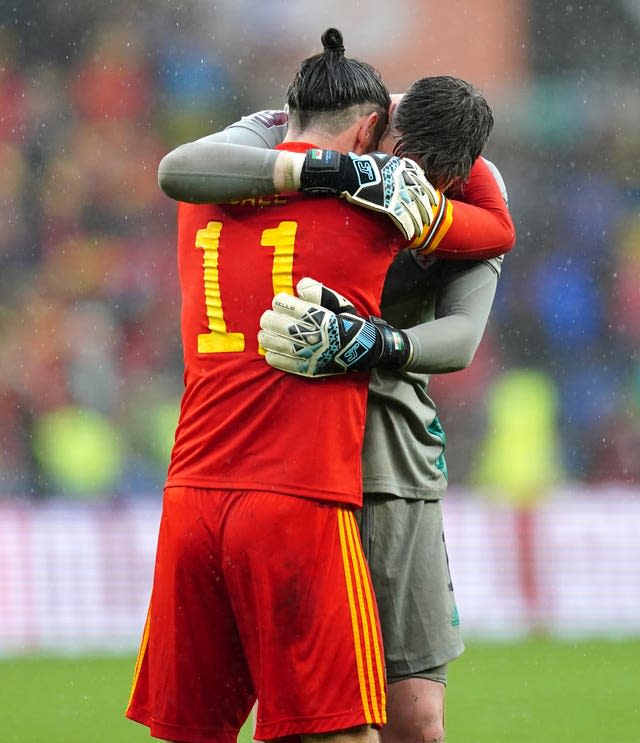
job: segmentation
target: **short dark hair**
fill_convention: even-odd
[[[312,121],[323,115],[338,115],[337,121],[346,110],[358,105],[371,106],[380,113],[379,134],[386,128],[390,103],[389,93],[378,71],[370,65],[354,58],[345,57],[342,33],[334,28],[328,28],[322,35],[323,52],[312,56],[303,61],[286,91],[286,101],[290,112],[297,116],[300,127],[304,128]]]
[[[473,164],[484,148],[494,124],[492,111],[483,95],[469,83],[461,79],[448,76],[435,76],[421,79],[412,84],[402,98],[394,113],[392,125],[399,135],[394,151],[399,155],[410,156],[418,161],[433,184],[439,187],[450,182],[459,187],[468,177]]]

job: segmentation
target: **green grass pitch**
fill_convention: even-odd
[[[466,653],[451,666],[447,703],[448,743],[593,743],[606,740],[621,743],[640,742],[640,639],[621,641],[562,642],[540,639],[514,643],[469,643]],[[0,715],[3,743],[133,743],[150,740],[147,730],[123,718],[134,661],[134,657],[40,657],[0,660]],[[238,740],[247,743],[251,738],[245,730]]]

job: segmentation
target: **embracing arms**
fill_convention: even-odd
[[[272,149],[282,142],[286,131],[286,113],[277,111],[264,111],[244,117],[224,130],[176,148],[162,159],[158,173],[159,183],[164,192],[173,199],[195,203],[220,203],[295,191],[303,187],[305,154]],[[473,167],[464,192],[464,201],[446,199],[436,192],[437,206],[433,206],[434,192],[428,181],[421,181],[412,165],[394,174],[396,190],[386,204],[379,188],[367,189],[368,193],[353,194],[357,163],[350,160],[351,170],[336,173],[333,187],[324,191],[343,195],[354,203],[389,214],[408,239],[420,235],[414,246],[426,252],[435,251],[439,256],[457,259],[476,259],[491,258],[509,251],[515,243],[515,230],[502,194],[484,160],[479,158]],[[420,219],[426,225],[421,232],[416,225]],[[351,188],[353,199],[344,191]],[[348,176],[348,181],[340,181],[341,176]]]
[[[375,153],[358,156],[353,153],[343,154],[334,150],[309,149],[306,153],[268,149],[280,144],[284,135],[282,121],[287,118],[283,112],[265,111],[242,119],[224,130],[191,143],[181,145],[163,158],[158,169],[159,184],[167,195],[177,200],[192,203],[225,203],[299,191],[311,194],[325,194],[339,196],[354,204],[383,214],[392,219],[407,240],[412,241],[427,233],[446,203],[444,196],[427,181],[421,169],[411,160]]]
[[[297,296],[279,294],[273,299],[272,309],[265,312],[261,319],[260,344],[267,351],[266,360],[272,366],[281,370],[309,377],[318,377],[374,368],[385,368],[432,374],[458,371],[470,364],[481,340],[490,314],[500,271],[500,259],[490,261],[449,263],[439,279],[434,320],[418,323],[402,329],[390,325],[380,318],[359,316],[349,301],[336,292],[309,278],[302,279],[297,286]],[[416,301],[422,270],[414,261],[409,252],[395,260],[405,264],[396,269],[396,279],[406,281],[409,301]]]

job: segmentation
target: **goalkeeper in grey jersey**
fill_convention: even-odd
[[[382,731],[382,741],[444,741],[444,694],[448,663],[463,651],[443,532],[440,501],[447,484],[443,433],[427,389],[429,374],[455,371],[468,366],[482,337],[494,298],[502,257],[479,260],[444,260],[436,255],[402,251],[387,274],[381,305],[385,322],[358,316],[349,301],[313,280],[305,279],[298,285],[298,297],[275,298],[273,308],[263,316],[260,342],[267,350],[267,361],[277,368],[310,377],[372,369],[363,456],[364,507],[361,514],[361,530],[380,612],[388,682],[388,723]],[[395,109],[385,146],[410,154],[424,166],[431,183],[444,191],[461,194],[471,203],[480,203],[497,224],[474,232],[472,218],[466,239],[475,241],[478,250],[496,250],[497,234],[503,234],[502,253],[513,245],[512,223],[504,218],[506,196],[500,175],[488,162],[491,182],[467,180],[472,165],[484,146],[492,125],[491,113],[483,98],[467,84],[453,78],[424,78],[409,89]],[[183,200],[226,201],[235,198],[260,198],[304,184],[304,155],[292,170],[279,153],[254,148],[274,148],[282,139],[288,121],[282,112],[261,112],[202,140],[180,147],[161,161],[159,172],[160,185],[171,197]],[[399,223],[398,212],[389,215]]]

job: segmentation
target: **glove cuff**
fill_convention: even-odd
[[[339,194],[342,190],[343,173],[347,157],[339,152],[333,150],[311,149],[306,151],[305,157],[300,176],[300,191],[305,192],[318,193]]]
[[[381,318],[377,317],[370,317],[369,320],[375,327],[378,332],[378,336],[381,342],[381,349],[379,357],[373,365],[378,368],[399,369],[404,368],[409,362],[412,356],[413,348],[410,340],[406,333],[402,330],[394,328]]]

